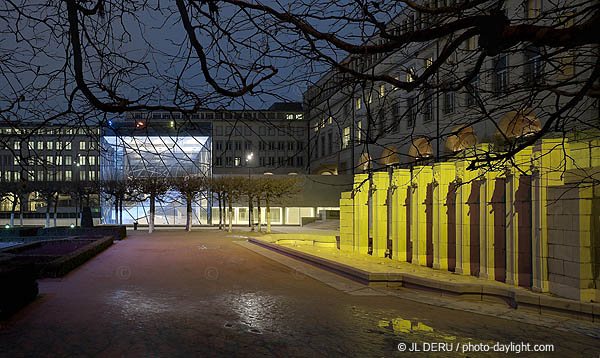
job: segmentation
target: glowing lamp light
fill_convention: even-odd
[[[109,126],[112,126],[113,123],[112,120],[109,120],[108,123]]]
[[[140,121],[139,120],[136,124],[136,126],[137,128],[142,127],[144,126],[144,122]]]
[[[73,228],[75,228],[75,224],[71,223],[70,226],[71,230]]]
[[[10,228],[10,225],[9,224],[5,224],[5,228],[8,229]]]

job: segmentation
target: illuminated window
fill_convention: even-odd
[[[240,167],[241,165],[241,157],[235,157],[234,160],[234,166],[236,167]]]
[[[383,84],[381,84],[379,88],[379,95],[380,97],[384,97],[385,93],[385,85]]]
[[[343,132],[342,145],[342,149],[347,148],[349,144],[350,140],[350,128],[349,126],[344,128]]]
[[[409,83],[414,81],[415,73],[415,71],[413,67],[411,67],[407,70],[406,77],[406,82],[410,82]]]
[[[328,124],[332,124],[333,120],[334,119],[330,116],[329,118],[328,116]]]
[[[96,172],[92,170],[93,171],[89,171],[88,176],[90,181],[92,181],[96,180]]]
[[[14,144],[14,148],[15,150],[19,150],[21,147],[20,143],[21,144],[19,141],[15,141]]]
[[[370,92],[367,96],[366,101],[366,103],[370,103],[368,104],[372,103],[372,95]]]
[[[67,142],[65,148],[67,150],[71,150],[72,148],[72,144],[71,142]]]
[[[542,0],[528,0],[527,9],[527,14],[528,18],[535,18],[539,16],[541,12],[542,8]]]
[[[361,98],[359,97],[360,98],[356,98],[356,110],[360,110],[361,108]]]
[[[72,171],[70,170],[66,170],[65,173],[65,180],[67,181],[71,181],[72,179]]]
[[[429,68],[433,63],[433,58],[432,56],[428,56],[424,61],[424,65],[425,69]]]
[[[81,141],[79,144],[79,149],[81,150],[85,150],[86,148],[86,143],[85,141]]]
[[[80,171],[79,174],[80,174],[79,176],[79,180],[81,181],[85,181],[86,179],[86,172],[84,171]]]

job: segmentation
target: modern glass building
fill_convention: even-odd
[[[211,122],[180,121],[176,123],[168,118],[154,118],[148,116],[135,118],[126,118],[120,121],[111,121],[101,137],[102,154],[100,166],[100,180],[105,181],[134,181],[142,178],[153,177],[168,178],[190,176],[208,177],[212,176],[211,163]],[[117,223],[117,215],[122,215],[122,224],[131,224],[136,221],[141,224],[147,224],[149,212],[149,199],[145,197],[130,198],[123,203],[122,214],[115,209],[114,199],[104,195],[101,201],[102,218],[104,223]],[[155,221],[155,225],[183,225],[186,221],[186,203],[173,191],[164,196],[161,201],[157,201]],[[207,224],[210,216],[208,208],[210,199],[206,194],[193,204],[194,225]]]

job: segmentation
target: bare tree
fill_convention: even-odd
[[[201,192],[206,191],[206,185],[203,177],[195,176],[184,176],[182,177],[175,177],[170,180],[173,188],[178,191],[180,197],[182,198],[186,205],[186,229],[189,233],[192,229],[193,223],[193,202],[197,200]]]
[[[149,200],[150,210],[148,221],[148,229],[149,233],[152,233],[154,229],[155,213],[156,201],[161,199],[168,191],[170,188],[170,184],[167,178],[151,176],[153,177],[135,178],[131,180],[137,191],[142,194],[144,198]]]

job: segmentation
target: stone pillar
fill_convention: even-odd
[[[352,192],[342,192],[340,202],[340,250],[346,252],[352,252],[354,245],[354,233],[353,212],[354,208],[353,203]]]
[[[448,230],[447,197],[450,184],[455,178],[455,164],[451,162],[443,162],[434,164],[433,173],[434,180],[433,195],[433,241],[434,256],[433,267],[439,269],[448,270]]]
[[[506,191],[506,261],[506,284],[519,285],[519,266],[518,262],[519,258],[519,214],[517,210],[517,199],[516,195],[520,188],[520,177],[524,174],[530,173],[531,165],[532,147],[527,147],[515,155],[513,163],[508,163],[506,171]],[[530,238],[522,238],[522,240],[530,240]],[[522,221],[526,218],[522,218]]]
[[[492,204],[492,200],[496,184],[496,179],[499,173],[498,171],[486,170],[480,175],[482,182],[480,189],[480,272],[479,277],[494,280],[495,278],[494,244],[495,236],[495,227],[494,214]]]
[[[389,174],[386,172],[376,172],[373,174],[372,199],[371,205],[373,205],[372,211],[373,215],[373,256],[378,257],[385,257],[387,247],[388,233],[387,203],[389,183]]]
[[[407,249],[406,245],[408,237],[407,236],[407,225],[410,225],[407,221],[407,208],[406,204],[407,196],[407,188],[410,186],[411,174],[409,169],[397,169],[393,171],[392,184],[392,231],[391,229],[392,237],[393,252],[392,259],[405,262],[407,261]]]
[[[467,170],[468,165],[468,161],[463,159],[456,162],[456,181],[457,185],[456,194],[456,265],[455,272],[466,275],[471,275],[470,260],[470,245],[471,229],[470,214],[468,200],[471,193],[472,182],[477,176],[477,172]]]
[[[368,254],[369,224],[369,210],[368,203],[370,184],[368,174],[358,174],[354,176],[354,187],[353,191],[354,193],[353,204],[354,208],[353,212],[354,216],[354,227],[353,231],[354,235],[354,253]]]
[[[411,237],[413,245],[413,263],[423,266],[427,265],[426,247],[427,243],[427,223],[426,200],[428,185],[432,185],[433,175],[433,171],[431,167],[425,166],[418,166],[413,168],[412,177],[412,187],[415,189],[412,191],[411,206],[412,213],[411,218]]]
[[[549,292],[548,273],[548,200],[547,198],[549,186],[558,186],[564,184],[563,176],[566,169],[566,159],[564,155],[564,151],[569,149],[569,145],[565,139],[556,138],[558,139],[543,139],[541,143],[537,144],[533,150],[534,168],[532,175],[532,265],[533,284],[532,289],[539,292]]]

